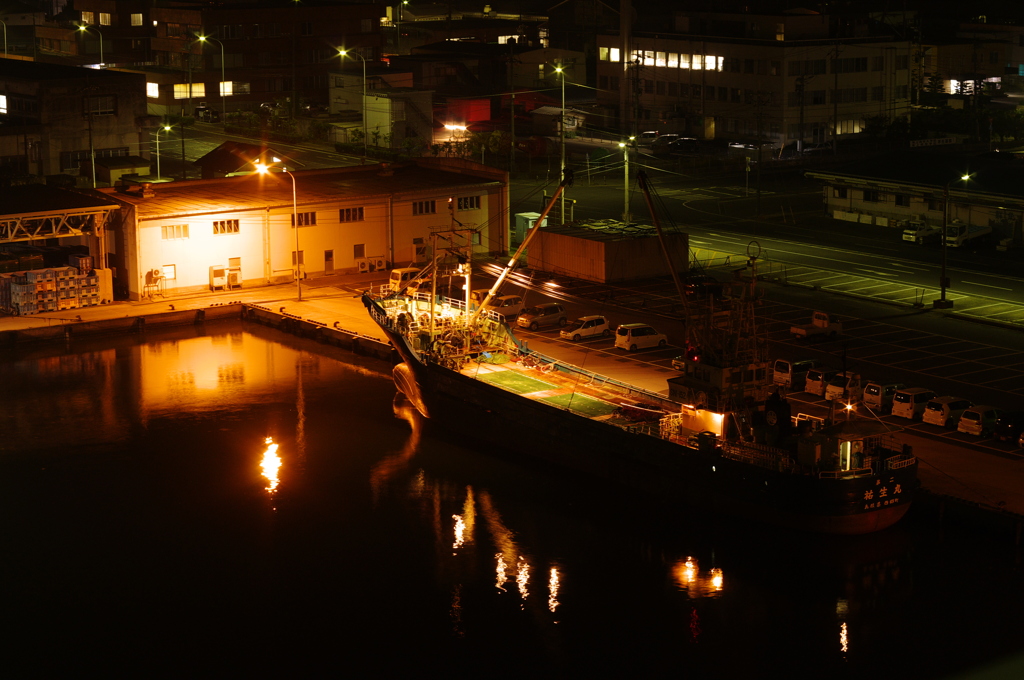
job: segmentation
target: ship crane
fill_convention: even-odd
[[[757,272],[756,267],[761,248],[754,243],[748,248],[748,266],[736,273],[738,282],[731,286],[731,295],[717,300],[710,294],[704,305],[689,299],[682,287],[677,267],[672,261],[652,198],[653,190],[645,173],[640,172],[639,183],[683,308],[686,333],[686,350],[683,356],[673,361],[673,366],[683,374],[670,380],[670,394],[687,404],[721,413],[726,413],[746,409],[765,398],[768,380],[767,335],[765,324],[758,322],[755,309]],[[742,276],[745,269],[749,269],[749,278]]]

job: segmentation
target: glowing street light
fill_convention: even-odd
[[[293,227],[295,230],[295,275],[298,301],[302,302],[301,279],[300,264],[301,256],[301,252],[299,248],[299,223],[297,209],[297,189],[296,180],[293,174],[285,168],[281,167],[280,171],[285,173],[291,178],[293,191],[293,211],[292,215]],[[262,163],[256,162],[255,167],[258,174],[268,174],[271,172],[270,167]]]
[[[946,309],[953,307],[953,301],[946,298],[946,290],[949,286],[949,280],[947,276],[947,235],[949,215],[949,192],[950,184],[955,181],[962,181],[967,182],[971,176],[965,173],[957,180],[950,180],[945,183],[943,190],[944,203],[943,206],[943,223],[941,235],[942,257],[940,280],[940,299],[933,301],[933,308]]]
[[[221,79],[219,87],[221,99],[222,107],[223,124],[226,126],[227,113],[226,109],[225,92],[226,87],[224,47],[223,43],[216,39],[204,36],[199,36],[198,41],[204,44],[209,41],[215,42],[220,46],[221,58]]]
[[[85,33],[91,29],[96,31],[96,33],[99,37],[99,64],[101,67],[104,63],[103,38],[102,34],[98,28],[94,26],[92,27],[83,24],[79,26],[78,31]]]
[[[561,105],[559,133],[560,135],[560,180],[564,179],[566,166],[565,161],[565,124],[566,120],[565,109],[565,74],[563,66],[560,64],[555,67],[555,72],[561,75]],[[565,193],[563,190],[560,200],[560,212],[561,222],[565,224]]]
[[[165,125],[156,131],[155,139],[156,145],[156,159],[157,177],[158,181],[161,180],[161,173],[160,164],[161,160],[160,151],[160,132],[162,131],[167,132],[171,130],[171,126]]]
[[[366,59],[360,54],[351,50],[341,49],[338,55],[344,58],[350,54],[357,56],[362,60],[363,73],[362,102],[362,120],[364,147],[364,156],[367,156],[367,132],[366,109]]]

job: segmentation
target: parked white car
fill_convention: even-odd
[[[611,333],[606,317],[599,315],[589,315],[577,319],[571,322],[564,328],[560,331],[560,335],[563,339],[567,339],[577,342],[595,337],[609,337]]]
[[[944,427],[957,427],[962,413],[973,405],[969,400],[951,396],[944,396],[931,399],[926,405],[922,417],[923,422]]]
[[[666,335],[658,332],[654,327],[644,323],[621,324],[616,331],[615,347],[633,351],[644,348],[657,347],[664,347],[668,344]]]

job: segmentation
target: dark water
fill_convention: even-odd
[[[910,521],[875,536],[837,540],[769,531],[681,510],[653,507],[607,483],[573,477],[514,458],[500,458],[433,429],[398,399],[387,367],[259,327],[228,324],[194,332],[27,351],[0,361],[0,475],[2,479],[4,664],[10,677],[79,673],[147,677],[321,676],[807,678],[939,678],[976,670],[1024,648],[1024,578],[1014,546]],[[261,468],[269,437],[280,448],[277,486]],[[508,437],[521,436],[528,424],[509,423]]]

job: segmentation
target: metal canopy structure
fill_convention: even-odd
[[[22,242],[44,239],[91,235],[108,222],[115,211],[120,207],[116,205],[108,205],[12,215],[0,215],[0,244]]]

